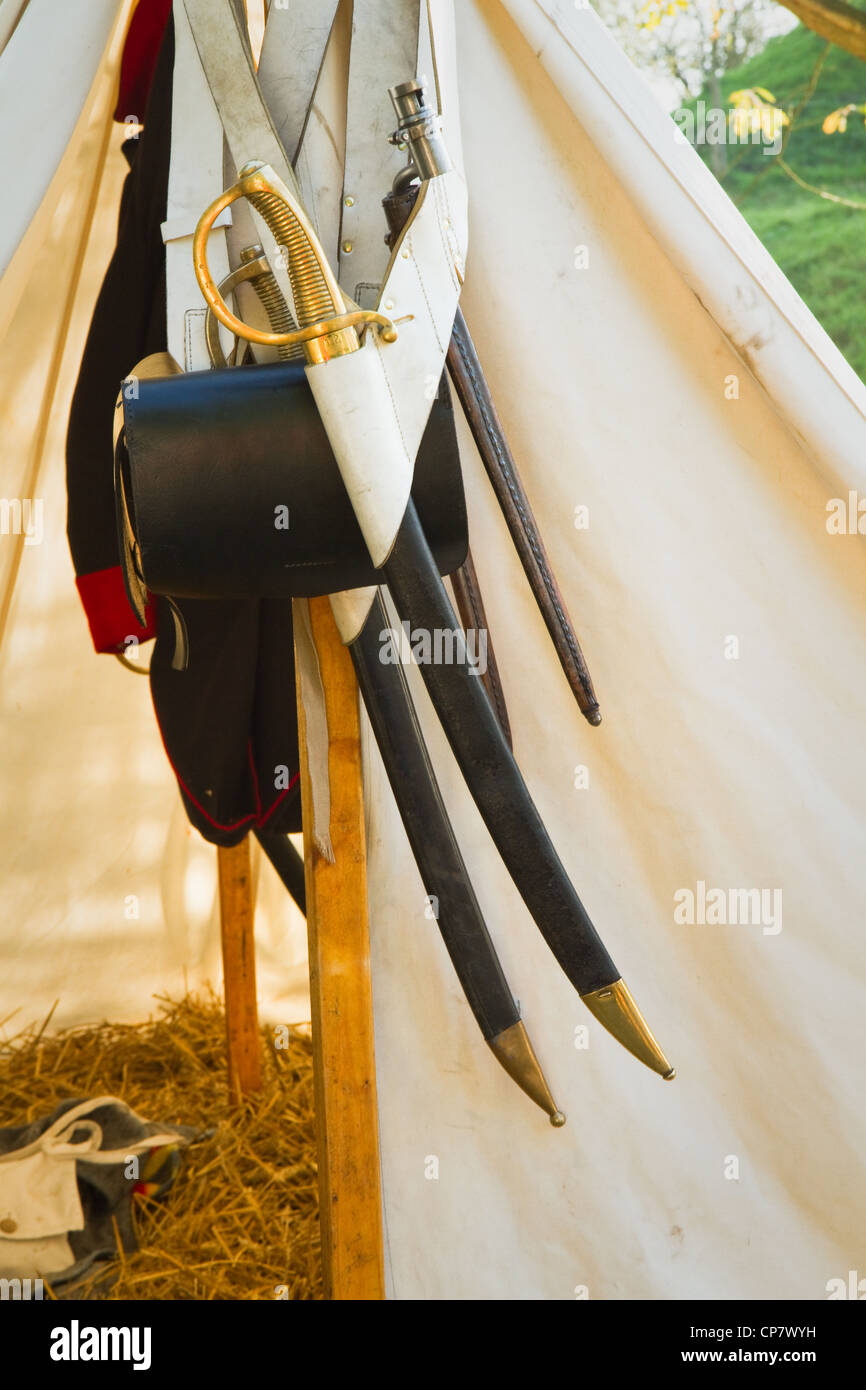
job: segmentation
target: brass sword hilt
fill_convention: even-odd
[[[350,310],[305,210],[271,166],[255,162],[243,166],[238,181],[212,202],[199,219],[193,238],[193,267],[202,293],[216,319],[237,336],[262,345],[285,347],[300,344],[309,363],[316,363],[357,350],[364,333],[371,327],[378,328],[384,341],[393,343],[399,335],[392,321],[375,311],[356,308]],[[298,329],[276,332],[257,329],[235,315],[226,305],[207,263],[207,238],[218,216],[240,197],[246,197],[265,220],[278,245],[285,247]]]

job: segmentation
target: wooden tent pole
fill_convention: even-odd
[[[227,1040],[229,1093],[233,1102],[238,1104],[247,1096],[261,1088],[261,1045],[258,1028],[254,932],[254,910],[251,876],[250,840],[248,835],[237,845],[230,848],[219,846],[217,851]]]
[[[331,810],[330,833],[335,860],[330,864],[316,848],[312,833],[312,803],[304,715],[299,697],[301,780],[319,1168],[320,1207],[325,1297],[336,1300],[376,1300],[384,1298],[384,1269],[377,1110],[358,692],[351,660],[338,635],[327,598],[310,600],[311,629],[324,687],[328,727]]]

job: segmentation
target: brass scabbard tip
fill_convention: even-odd
[[[565,1116],[558,1108],[553,1098],[527,1032],[521,1020],[487,1041],[500,1064],[518,1085],[550,1118],[552,1126],[561,1127],[565,1122]]]
[[[589,723],[593,726],[599,726],[602,722],[602,715],[600,709],[597,707],[587,712],[586,717]]]
[[[594,1016],[625,1048],[646,1065],[665,1079],[673,1079],[675,1072],[656,1041],[623,980],[619,979],[611,984],[581,996],[583,1000]]]
[[[670,1081],[676,1078],[677,1073],[675,1068],[671,1068],[669,1072],[668,1072],[663,1075],[663,1080]]]

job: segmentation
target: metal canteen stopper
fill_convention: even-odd
[[[398,129],[389,137],[394,145],[407,145],[416,175],[424,181],[449,171],[453,167],[443,140],[438,113],[426,104],[424,97],[426,78],[409,80],[388,89],[398,120]]]

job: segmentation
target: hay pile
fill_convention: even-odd
[[[273,1034],[263,1028],[263,1086],[261,1092],[241,1109],[228,1104],[224,1013],[217,998],[188,997],[179,1002],[161,1000],[161,1017],[139,1026],[106,1024],[45,1035],[45,1025],[22,1034],[0,1047],[0,1125],[19,1125],[50,1112],[61,1099],[112,1094],[122,1098],[144,1119],[218,1129],[214,1136],[185,1151],[180,1174],[167,1195],[157,1202],[135,1196],[132,1208],[141,1249],[116,1265],[120,1277],[106,1296],[113,1300],[313,1299],[322,1297],[311,1044],[305,1033],[291,1029],[287,1049],[275,1049]],[[85,1284],[75,1296],[87,1297]]]

